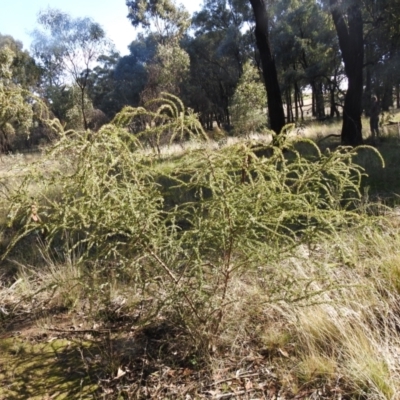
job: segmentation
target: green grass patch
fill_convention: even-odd
[[[37,400],[45,398],[60,399],[94,399],[97,386],[95,371],[88,371],[85,366],[87,362],[82,358],[88,356],[88,351],[67,340],[57,339],[43,343],[16,337],[8,339],[0,339],[0,393],[0,397],[8,400],[27,399]]]

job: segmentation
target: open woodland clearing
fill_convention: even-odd
[[[400,62],[399,1],[390,0],[251,0],[247,1],[205,0],[199,12],[192,15],[172,0],[126,0],[127,18],[139,30],[129,46],[129,55],[120,56],[101,25],[89,17],[75,17],[55,8],[40,10],[29,51],[13,36],[0,33],[0,399],[350,399],[400,399],[400,384],[400,157],[400,82],[398,73]],[[108,2],[97,2],[97,10]]]

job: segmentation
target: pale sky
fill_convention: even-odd
[[[58,9],[69,14],[73,17],[90,17],[96,22],[102,25],[106,32],[108,37],[113,41],[118,51],[123,55],[128,54],[127,47],[135,37],[136,32],[126,17],[128,13],[125,0],[17,0],[0,0],[0,33],[11,35],[16,39],[22,41],[25,49],[30,50],[31,38],[29,33],[38,28],[37,19],[38,12],[49,7]],[[177,0],[176,3],[183,4],[189,12],[199,11],[203,2],[202,0]]]

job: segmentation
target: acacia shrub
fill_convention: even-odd
[[[25,222],[10,244],[9,250],[24,237],[40,230],[44,231],[48,248],[66,242],[63,251],[76,252],[75,263],[84,270],[82,286],[91,295],[102,292],[109,279],[127,282],[132,295],[141,306],[140,318],[135,323],[144,324],[162,315],[185,329],[199,346],[208,345],[224,328],[224,316],[232,304],[229,293],[233,281],[257,277],[266,293],[269,302],[304,302],[318,294],[311,284],[315,277],[297,277],[296,272],[280,261],[298,256],[298,248],[317,244],[323,238],[330,237],[333,242],[341,228],[363,223],[366,218],[360,209],[361,195],[359,189],[364,170],[352,161],[358,150],[341,146],[335,151],[322,153],[312,141],[299,138],[293,140],[282,134],[269,144],[263,146],[264,157],[257,157],[258,150],[254,143],[245,141],[216,150],[199,141],[197,149],[189,150],[179,157],[161,159],[158,153],[144,151],[142,139],[151,134],[159,137],[166,131],[174,130],[174,137],[187,133],[193,140],[203,136],[202,128],[193,114],[187,113],[179,101],[169,96],[158,112],[128,108],[122,111],[111,124],[105,125],[97,133],[60,130],[60,139],[50,149],[44,159],[34,166],[23,184],[8,196],[11,220],[15,222],[24,214]],[[151,124],[136,137],[125,129],[138,114],[163,120],[163,125]],[[36,182],[36,196],[41,222],[29,220],[32,182]],[[59,161],[59,167],[49,171],[43,166],[51,159]],[[304,156],[298,147],[299,141],[313,150]],[[59,195],[55,198],[46,194],[56,186]],[[91,277],[95,271],[103,277],[94,281]],[[176,201],[171,203],[171,193],[177,193]],[[159,113],[166,109],[170,111],[166,116]]]

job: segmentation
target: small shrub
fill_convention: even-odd
[[[292,142],[284,132],[268,145],[245,142],[214,150],[205,147],[189,151],[178,159],[169,160],[168,170],[161,168],[155,153],[144,152],[142,142],[149,136],[155,137],[158,144],[162,135],[170,135],[170,140],[203,137],[204,133],[195,115],[185,110],[182,103],[172,96],[166,96],[157,112],[140,109],[125,108],[112,123],[104,126],[97,133],[69,131],[60,133],[60,140],[50,149],[45,160],[35,165],[25,182],[10,197],[14,221],[32,202],[29,186],[35,181],[42,189],[35,194],[42,222],[29,219],[11,242],[10,249],[24,237],[40,228],[45,234],[48,248],[56,246],[72,252],[80,249],[76,263],[85,266],[91,294],[103,291],[104,279],[90,281],[92,265],[101,265],[104,276],[128,283],[143,306],[138,323],[144,324],[162,314],[175,324],[180,324],[201,348],[207,348],[224,329],[224,319],[235,300],[228,295],[232,281],[257,277],[267,302],[307,302],[322,291],[330,289],[329,283],[317,289],[312,285],[316,278],[305,276],[289,262],[276,262],[298,257],[298,248],[311,247],[327,236],[333,240],[341,228],[363,223],[363,214],[357,210],[361,199],[359,188],[363,169],[352,162],[357,150],[340,146],[336,151],[323,153],[310,140],[298,138]],[[137,116],[149,118],[150,124],[136,135],[129,134],[127,128]],[[64,160],[54,171],[46,171],[42,166],[50,159]],[[311,148],[304,156],[295,145],[300,141]],[[55,199],[46,195],[56,185],[61,195]],[[107,304],[110,296],[100,296]],[[69,246],[64,246],[67,237]]]

